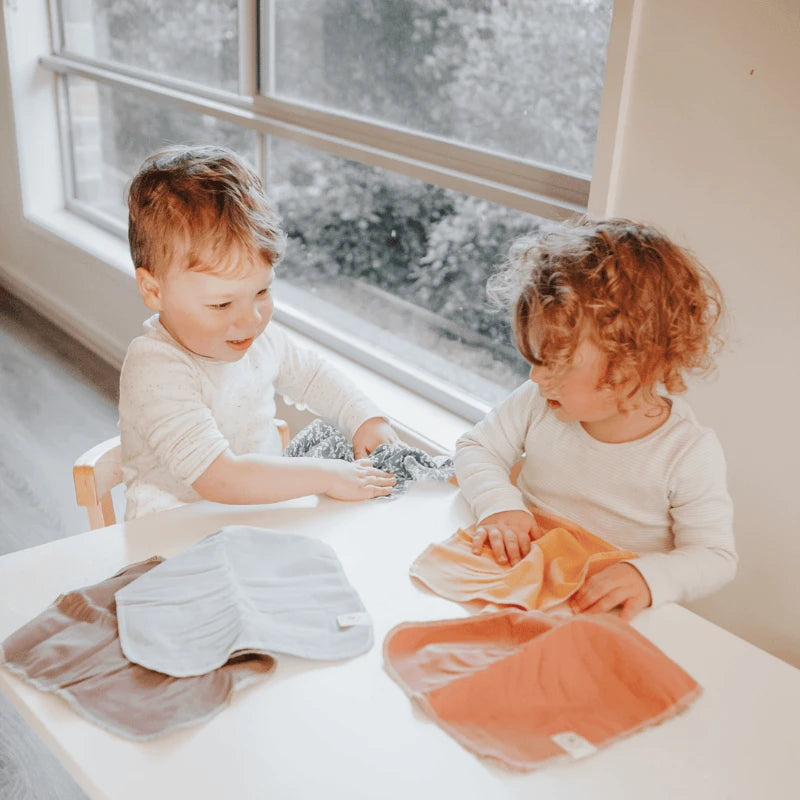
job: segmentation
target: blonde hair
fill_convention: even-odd
[[[607,355],[608,367],[598,387],[615,387],[633,380],[630,396],[642,389],[646,399],[652,399],[659,383],[671,394],[686,391],[685,372],[710,372],[723,341],[715,331],[723,311],[722,292],[712,275],[688,252],[654,228],[623,219],[583,219],[516,240],[501,271],[489,280],[489,293],[495,299],[512,305],[512,322],[518,349],[530,363],[543,363],[556,373],[567,368],[582,337],[587,336]]]
[[[264,193],[260,178],[236,154],[222,146],[170,147],[148,157],[132,180],[128,192],[129,226],[128,232],[131,255],[135,267],[159,276],[172,264],[199,271],[224,272],[235,268],[238,258],[230,265],[230,253],[262,258],[269,265],[275,265],[283,256],[286,241],[278,216]]]

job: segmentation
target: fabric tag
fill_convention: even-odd
[[[338,615],[337,620],[338,626],[343,629],[359,625],[370,625],[370,615],[366,612],[352,612]]]
[[[551,735],[552,740],[574,758],[581,758],[595,753],[598,749],[592,743],[579,735],[571,731],[566,731]]]

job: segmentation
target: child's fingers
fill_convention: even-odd
[[[477,555],[480,555],[485,544],[488,538],[488,531],[483,527],[478,527],[472,537],[472,552]]]
[[[369,459],[362,459],[356,462],[360,475],[371,478],[380,479],[389,479],[393,482],[396,482],[396,477],[391,473],[374,467]]]
[[[505,525],[491,525],[478,528],[472,539],[472,550],[476,555],[480,553],[487,538],[497,563],[515,565],[530,552],[531,546],[529,536],[520,536],[511,528]]]
[[[531,524],[529,535],[532,540],[537,540],[543,536],[547,532],[543,530],[533,518]]]
[[[506,534],[510,529],[504,528],[502,529],[498,526],[491,526],[489,529],[489,540],[495,559],[498,564],[504,565],[509,563],[509,559],[510,553],[507,553],[506,543]],[[517,539],[513,536],[515,544]],[[518,556],[518,548],[517,550],[517,558]]]
[[[587,579],[571,598],[569,603],[575,613],[581,613],[585,611],[595,603],[609,591],[616,584],[605,584],[602,579],[602,571]]]
[[[624,587],[615,587],[592,603],[583,607],[581,612],[592,614],[609,612],[629,599],[628,593]]]
[[[358,468],[364,470],[370,474],[387,475],[391,475],[392,473],[379,469],[373,465],[371,458],[367,457],[356,460],[355,463]]]
[[[606,568],[589,578],[570,600],[570,605],[575,613],[601,613],[622,606],[622,617],[628,619],[649,605],[651,600],[649,590],[641,575],[632,564],[621,563]]]
[[[631,597],[622,604],[620,611],[620,618],[626,621],[630,621],[632,619],[641,611],[647,607],[647,603],[641,599],[636,597]]]
[[[382,486],[387,485],[391,486],[396,484],[397,480],[395,476],[390,473],[386,473],[376,470],[366,474],[362,478],[362,480]]]
[[[505,548],[509,561],[512,566],[519,562],[521,558],[520,545],[516,534],[511,528],[503,528],[502,531]]]
[[[390,495],[394,489],[393,485],[379,485],[371,484],[365,488],[369,491],[368,497],[374,497]]]

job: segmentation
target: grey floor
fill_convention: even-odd
[[[72,463],[78,455],[96,443],[117,433],[117,372],[0,287],[0,555],[86,530],[89,524],[84,511],[76,505],[71,475]],[[0,693],[0,799],[5,800],[83,800],[85,795],[11,705]]]

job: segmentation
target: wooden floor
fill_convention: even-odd
[[[86,514],[76,504],[70,469],[75,458],[92,445],[117,433],[118,372],[0,288],[0,555],[89,529]],[[4,696],[0,694],[0,799],[5,800],[83,800],[84,794]]]

